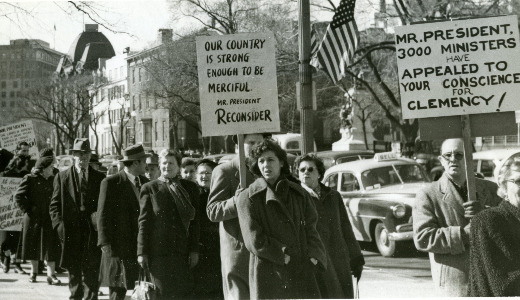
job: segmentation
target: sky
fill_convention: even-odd
[[[61,0],[55,1],[25,1],[19,2],[0,2],[0,45],[8,44],[11,39],[38,39],[48,42],[52,48],[63,53],[67,53],[74,39],[83,31],[85,23],[94,23],[66,1]],[[191,18],[186,18],[172,22],[167,2],[163,0],[155,0],[139,1],[121,0],[119,1],[95,1],[94,3],[99,9],[100,14],[112,24],[112,29],[133,34],[115,33],[99,26],[99,30],[109,39],[117,53],[121,53],[125,47],[130,47],[134,51],[145,49],[156,39],[159,28],[173,28],[175,32],[182,32],[189,28],[200,27],[200,23]],[[362,10],[363,2],[371,2],[380,0],[358,0],[356,11]],[[332,14],[320,14],[317,19],[328,20],[332,19]],[[363,16],[357,13],[358,26],[363,27]]]

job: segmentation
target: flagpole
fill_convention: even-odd
[[[303,141],[302,146],[302,154],[310,153],[314,151],[314,144],[313,121],[314,114],[312,102],[312,75],[310,65],[310,45],[311,41],[310,32],[310,5],[309,0],[299,0],[299,73],[300,99],[296,99],[300,102],[301,111],[300,112],[300,129]]]

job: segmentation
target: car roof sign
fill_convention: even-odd
[[[397,160],[398,158],[395,152],[383,152],[381,153],[376,153],[374,156],[374,160],[378,162],[384,161]]]

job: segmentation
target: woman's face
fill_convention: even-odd
[[[267,182],[271,184],[274,184],[280,175],[283,164],[278,158],[273,151],[266,151],[257,159],[257,164],[262,175]]]
[[[207,190],[210,186],[211,179],[212,173],[212,168],[206,165],[199,165],[197,169],[196,176],[196,180],[197,184],[201,187],[207,188]]]
[[[520,172],[516,171],[512,171],[510,176],[506,183],[507,187],[507,195],[508,199],[507,200],[513,205],[520,208]]]
[[[179,172],[179,167],[176,158],[173,156],[167,156],[165,157],[160,159],[160,163],[159,164],[161,172],[161,175],[167,178],[173,178],[177,176]]]
[[[299,180],[307,186],[312,189],[314,189],[318,186],[319,182],[319,173],[315,163],[311,161],[302,161],[299,165],[298,172],[299,176]]]
[[[44,169],[43,170],[43,175],[46,179],[47,178],[53,175],[53,164],[50,165]]]

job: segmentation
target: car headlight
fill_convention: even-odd
[[[401,218],[405,216],[406,212],[406,208],[402,205],[394,205],[396,206],[392,206],[393,215],[397,218]]]

